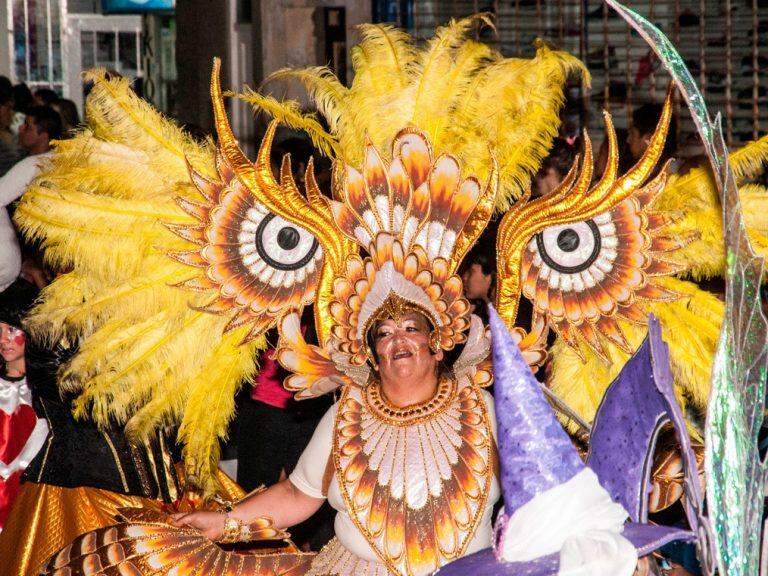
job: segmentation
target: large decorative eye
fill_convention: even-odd
[[[574,274],[589,270],[599,257],[603,260],[597,265],[597,269],[609,268],[616,255],[615,249],[616,245],[615,226],[611,223],[609,215],[605,214],[594,220],[554,226],[546,229],[535,236],[537,248],[544,263],[558,273]]]
[[[240,245],[239,252],[252,274],[257,275],[261,274],[270,267],[277,271],[286,273],[295,272],[296,275],[272,273],[272,284],[282,283],[284,278],[294,278],[298,281],[303,280],[309,267],[315,270],[312,264],[320,249],[317,239],[304,229],[274,214],[270,213],[260,204],[256,204],[248,213],[242,225],[242,230],[239,236]]]
[[[244,325],[252,326],[245,340],[253,339],[271,326],[282,311],[302,307],[313,299],[322,265],[323,253],[317,239],[305,229],[267,210],[239,180],[223,158],[219,158],[218,166],[220,181],[211,181],[192,171],[192,182],[209,202],[205,204],[196,204],[184,199],[178,199],[178,204],[198,221],[193,226],[168,226],[177,234],[199,245],[199,250],[169,254],[180,261],[205,270],[204,274],[199,274],[179,286],[199,290],[218,290],[217,296],[201,309],[218,314],[233,313],[226,330],[231,330]]]
[[[599,336],[603,336],[626,351],[630,350],[617,320],[646,323],[647,312],[642,306],[642,302],[675,299],[677,295],[654,283],[653,277],[679,272],[682,267],[661,258],[664,252],[675,250],[685,243],[687,239],[670,239],[659,232],[667,223],[664,217],[643,207],[639,198],[633,197],[593,219],[548,227],[531,239],[524,254],[521,274],[523,294],[532,301],[537,311],[546,316],[548,322],[561,337],[578,352],[577,335],[600,356],[606,357]],[[654,195],[649,192],[647,202]]]

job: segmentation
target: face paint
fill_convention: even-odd
[[[423,315],[416,313],[405,314],[399,321],[388,319],[377,326],[374,337],[376,353],[379,360],[378,368],[383,382],[392,379],[405,379],[410,378],[423,379],[426,375],[435,373],[437,362],[442,359],[442,350],[435,353],[431,350],[430,343],[431,326]]]
[[[26,337],[25,333],[21,330],[8,324],[0,322],[0,355],[5,362],[9,364],[21,360],[23,361],[25,347]]]

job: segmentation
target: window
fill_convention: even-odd
[[[63,94],[64,76],[62,57],[62,34],[61,27],[63,8],[61,0],[10,0],[9,5],[11,10],[13,63],[12,72],[14,82],[25,82],[33,90],[40,87],[49,87]]]

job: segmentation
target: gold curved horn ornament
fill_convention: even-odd
[[[334,277],[344,268],[347,256],[355,251],[354,244],[336,228],[328,201],[317,188],[313,170],[313,162],[309,164],[306,175],[307,193],[306,197],[301,194],[285,162],[280,181],[276,180],[270,165],[271,147],[278,121],[274,121],[270,124],[260,146],[255,164],[246,157],[233,135],[224,107],[219,77],[220,60],[215,58],[211,80],[211,96],[220,151],[226,161],[232,168],[236,176],[269,211],[305,229],[317,239],[323,250],[324,260],[316,294],[315,319],[320,341],[323,345],[330,335],[331,320],[327,304],[331,299]]]
[[[616,137],[610,115],[606,113],[606,129],[609,140],[609,159],[605,173],[600,181],[590,190],[589,186],[592,176],[592,148],[588,133],[584,133],[584,156],[578,178],[574,181],[571,173],[551,194],[532,200],[527,196],[521,198],[502,219],[497,240],[498,268],[498,288],[495,308],[510,327],[514,324],[521,292],[521,268],[523,253],[534,235],[549,227],[588,220],[608,211],[635,194],[649,177],[661,156],[668,131],[672,112],[671,87],[666,98],[659,123],[642,158],[623,177],[616,179],[618,160]],[[578,158],[574,163],[574,170],[578,162]]]

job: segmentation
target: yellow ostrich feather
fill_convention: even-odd
[[[85,112],[90,130],[97,139],[121,144],[146,153],[149,160],[148,169],[175,177],[186,172],[187,161],[198,171],[211,176],[216,174],[213,163],[215,149],[212,141],[201,145],[130,90],[129,79],[110,77],[104,69],[96,69],[84,73],[84,81],[95,83],[86,101]]]
[[[702,424],[709,392],[709,377],[724,307],[722,302],[712,295],[699,289],[695,284],[674,278],[666,278],[661,281],[665,287],[678,291],[684,297],[674,302],[649,304],[648,311],[659,317],[665,342],[669,345],[671,367],[675,382],[676,395],[690,422]],[[574,351],[558,339],[551,349],[552,363],[548,383],[552,390],[589,422],[593,420],[605,391],[630,357],[613,344],[605,346],[611,362],[606,363],[585,346],[581,347],[583,362]],[[647,327],[622,322],[621,326],[632,349],[637,349],[647,334]]]
[[[261,110],[293,129],[305,132],[322,154],[328,157],[336,157],[338,153],[338,144],[321,126],[314,114],[302,113],[298,102],[280,102],[270,96],[266,96],[247,89],[243,94],[237,96],[256,108]]]
[[[722,232],[722,215],[716,188],[708,167],[695,169],[683,176],[671,175],[665,189],[656,203],[659,210],[679,216],[669,228],[670,232],[677,235],[697,234],[698,238],[689,245],[672,253],[675,259],[689,266],[689,274],[694,280],[722,276],[725,264],[724,242]],[[768,192],[764,187],[747,183],[762,173],[768,160],[768,134],[757,141],[747,145],[731,154],[730,158],[741,194],[741,200],[749,237],[756,252],[761,255],[768,256],[768,226],[765,215],[768,211]]]
[[[79,345],[77,354],[60,372],[59,385],[62,390],[79,394],[73,407],[77,417],[90,417],[101,426],[119,424],[136,440],[148,439],[158,428],[181,423],[191,473],[209,492],[215,490],[215,461],[220,440],[233,413],[233,393],[256,369],[255,354],[265,341],[260,337],[243,346],[244,328],[224,333],[230,318],[198,310],[211,302],[212,291],[186,291],[175,286],[195,276],[195,269],[168,256],[168,251],[189,251],[199,247],[167,226],[196,226],[199,222],[180,207],[177,197],[195,205],[206,200],[190,180],[189,165],[203,178],[218,179],[213,142],[198,143],[132,93],[126,79],[109,79],[103,70],[85,75],[94,85],[86,104],[89,125],[72,140],[61,142],[43,171],[21,198],[15,220],[27,237],[41,240],[48,262],[67,271],[43,291],[41,301],[29,319],[29,330],[34,336],[54,343],[64,336]],[[192,400],[210,398],[221,393],[230,394],[230,401],[217,400],[206,407]]]
[[[303,84],[319,110],[328,120],[331,136],[339,143],[336,157],[354,166],[361,166],[365,140],[369,139],[379,150],[388,150],[397,131],[409,125],[429,134],[436,155],[447,151],[463,160],[465,171],[483,180],[488,178],[495,156],[500,170],[500,190],[497,207],[503,211],[529,185],[531,177],[548,151],[559,127],[559,110],[564,100],[564,87],[569,74],[580,75],[587,85],[590,77],[583,64],[570,55],[552,50],[542,42],[537,42],[537,55],[532,59],[507,59],[486,46],[465,37],[478,21],[489,22],[486,16],[479,15],[452,22],[438,30],[424,48],[418,48],[407,34],[386,26],[365,26],[361,28],[362,42],[351,52],[355,78],[347,90],[324,68],[278,71],[273,78],[282,79],[293,78]],[[283,113],[270,100],[267,111],[279,118],[290,115],[296,103],[282,101]]]

